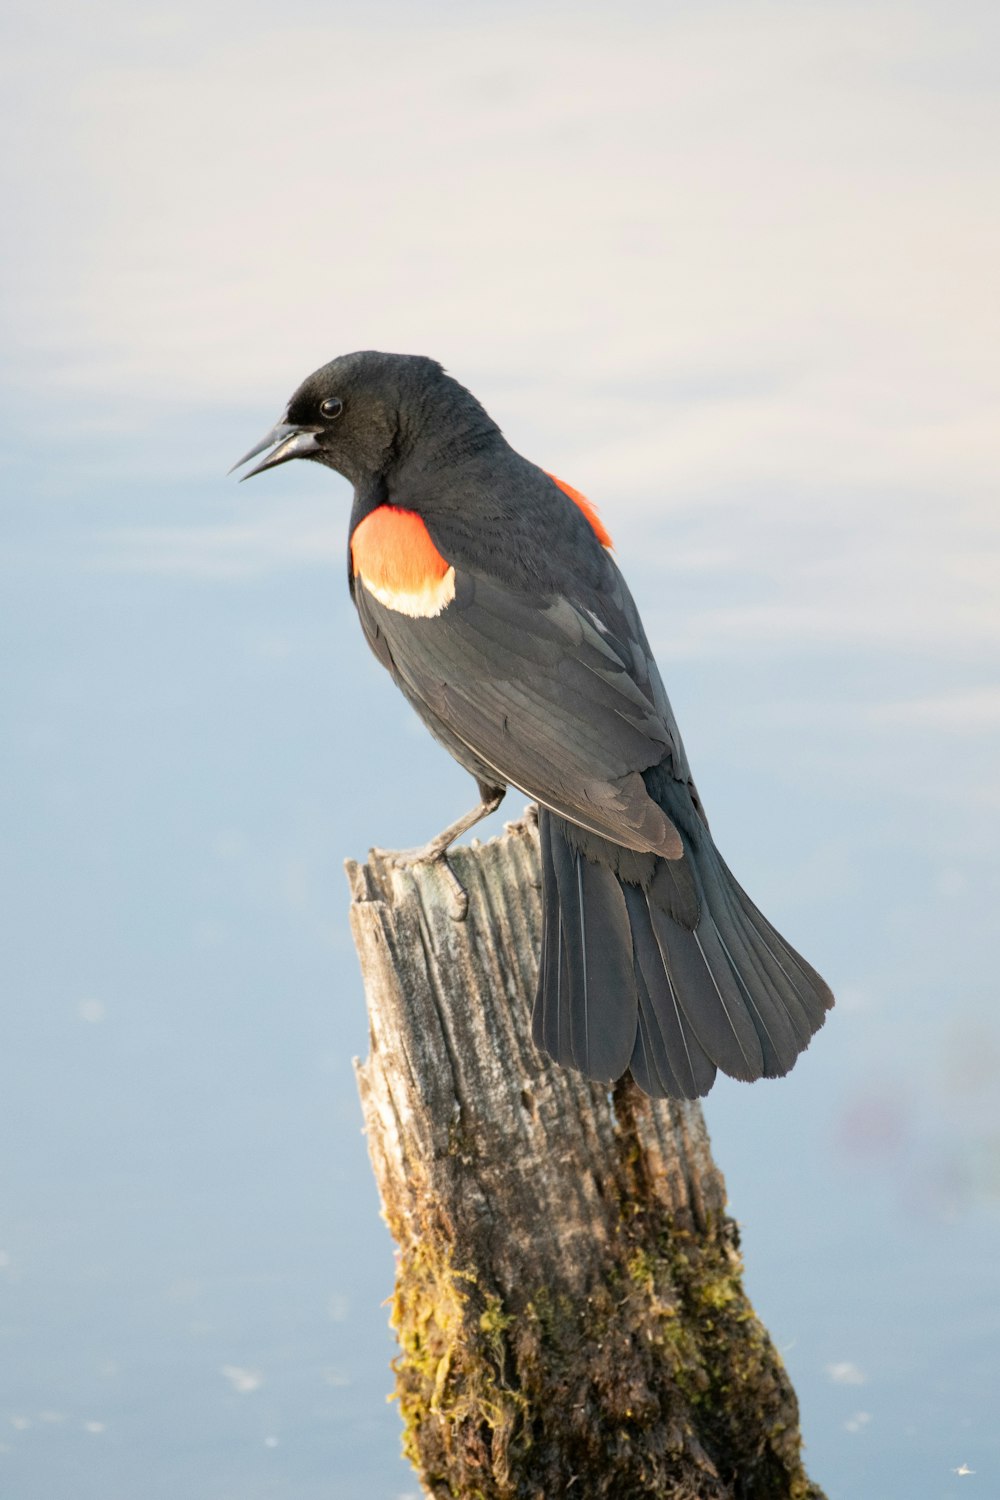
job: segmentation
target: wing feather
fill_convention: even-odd
[[[450,746],[464,745],[476,763],[581,826],[629,847],[675,859],[682,853],[681,838],[671,820],[648,794],[640,772],[682,753],[676,728],[658,708],[651,680],[656,673],[637,619],[631,633],[615,597],[596,594],[583,606],[563,597],[537,598],[481,575],[458,573],[453,603],[434,618],[416,618],[393,611],[373,597],[359,580],[355,598],[367,636],[391,657],[393,675],[438,737]],[[641,674],[634,669],[637,654],[645,665]]]

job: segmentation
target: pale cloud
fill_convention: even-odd
[[[264,1383],[264,1376],[259,1370],[227,1364],[220,1368],[220,1373],[229,1381],[232,1388],[237,1394],[249,1394],[259,1389]]]
[[[872,709],[872,716],[878,723],[942,730],[962,733],[1000,728],[1000,686],[988,685],[969,691],[933,696],[882,705]]]
[[[133,527],[116,529],[104,537],[102,550],[91,559],[92,565],[116,571],[150,573],[211,580],[244,580],[291,568],[318,565],[339,571],[345,565],[347,508],[316,502],[274,506],[247,521],[168,527]]]
[[[845,1385],[861,1385],[866,1383],[867,1378],[857,1365],[849,1361],[840,1361],[826,1365],[826,1373],[832,1382]]]

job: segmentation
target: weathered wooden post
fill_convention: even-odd
[[[445,880],[434,866],[399,871],[376,855],[364,866],[349,863],[353,929],[368,997],[372,1050],[357,1072],[372,1162],[399,1259],[392,1317],[401,1348],[394,1367],[408,1454],[428,1495],[464,1500],[551,1500],[557,1496],[704,1500],[823,1500],[801,1466],[797,1403],[783,1365],[743,1292],[737,1234],[697,1104],[649,1101],[627,1082],[612,1093],[540,1058],[530,1040],[529,1017],[541,934],[536,827],[528,816],[495,841],[455,852],[452,862],[471,899],[467,922],[453,920]]]

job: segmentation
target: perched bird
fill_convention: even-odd
[[[349,543],[349,585],[368,643],[431,731],[478,783],[480,805],[408,859],[442,859],[450,843],[498,805],[510,784],[538,801],[544,931],[532,1030],[536,1044],[558,1061],[607,1084],[628,1071],[648,1095],[694,1098],[710,1090],[718,1069],[743,1081],[784,1075],[824,1020],[833,998],[822,979],[767,922],[733,878],[713,843],[674,718],[633,599],[612,555],[610,539],[594,508],[581,494],[515,452],[479,402],[430,358],[368,351],[341,356],[310,375],[295,392],[278,424],[234,468],[267,454],[244,478],[301,457],[337,470],[355,486]]]

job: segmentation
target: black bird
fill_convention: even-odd
[[[784,1075],[821,1025],[834,998],[821,978],[770,925],[731,876],[711,837],[675,720],[636,609],[600,519],[582,495],[513,451],[479,402],[430,358],[370,352],[343,355],[311,374],[295,392],[277,426],[234,467],[271,450],[245,477],[301,457],[342,473],[355,487],[349,546],[349,584],[368,643],[434,735],[477,781],[481,803],[410,859],[441,859],[450,843],[498,805],[510,784],[538,801],[544,923],[533,1031],[536,1044],[560,1062],[608,1084],[628,1071],[648,1095],[694,1098],[710,1090],[718,1069],[744,1081]]]

